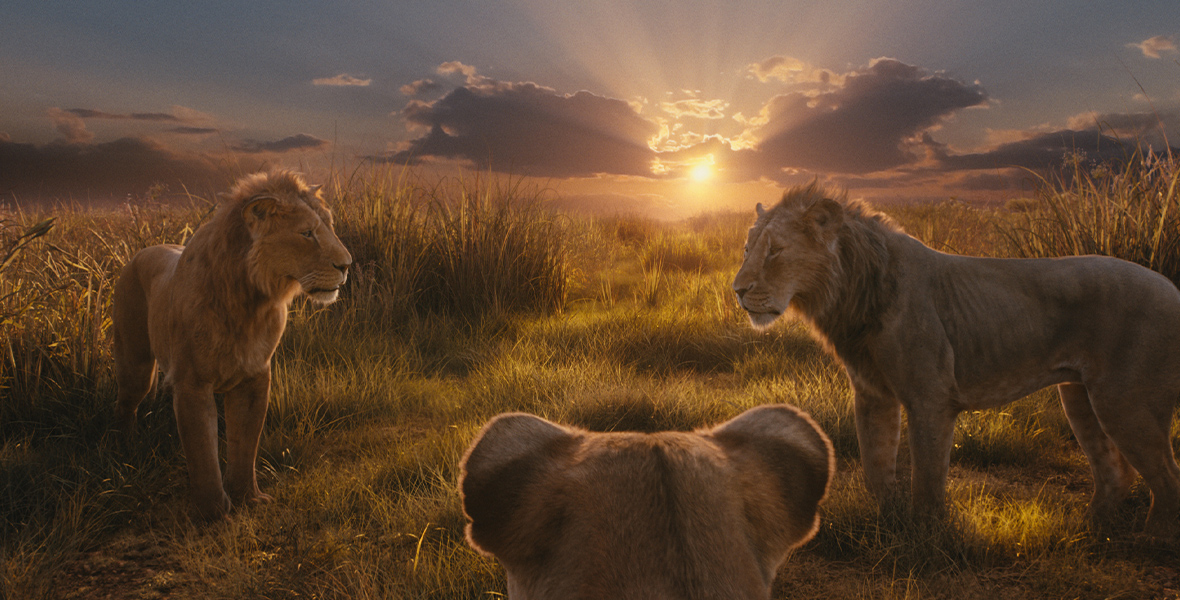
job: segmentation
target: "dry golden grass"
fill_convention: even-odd
[[[939,527],[914,525],[902,505],[881,510],[863,491],[848,385],[840,368],[793,322],[756,334],[733,303],[729,287],[751,215],[711,215],[672,225],[626,217],[590,220],[552,215],[544,192],[512,182],[473,179],[423,183],[402,172],[373,170],[329,184],[341,235],[357,259],[357,271],[338,303],[325,309],[299,304],[276,356],[272,403],[259,459],[260,483],[278,502],[237,512],[228,523],[199,528],[189,520],[185,471],[166,391],[145,401],[139,436],[127,444],[106,434],[114,396],[108,334],[111,279],[130,254],[146,244],[183,241],[206,215],[208,206],[55,214],[54,229],[27,244],[0,273],[0,297],[5,297],[0,383],[0,598],[490,598],[505,593],[502,570],[467,547],[455,485],[457,458],[482,423],[500,411],[519,410],[598,430],[692,429],[726,419],[760,403],[789,402],[809,411],[835,444],[840,467],[818,536],[786,562],[776,583],[775,598],[1170,598],[1180,591],[1180,549],[1135,536],[1150,501],[1141,485],[1106,530],[1092,530],[1084,518],[1091,477],[1054,397],[1045,391],[996,411],[964,414],[958,427],[949,494],[955,517]],[[980,254],[1006,255],[1003,233],[1021,214],[949,204],[896,210],[894,216],[912,233],[941,249]],[[50,215],[11,215],[13,240]],[[472,285],[472,277],[502,273],[514,285]]]

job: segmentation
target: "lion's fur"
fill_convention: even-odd
[[[694,432],[628,433],[595,433],[558,425],[528,414],[501,414],[487,423],[462,459],[460,484],[469,541],[476,548],[499,559],[507,571],[509,597],[518,599],[665,598],[731,599],[768,598],[776,570],[791,549],[812,538],[818,527],[817,506],[825,495],[835,466],[830,442],[808,416],[785,404],[758,407],[712,429]]]
[[[142,249],[125,266],[114,289],[114,352],[119,392],[117,409],[120,425],[129,432],[134,426],[136,408],[154,385],[157,365],[172,388],[179,431],[189,466],[191,484],[199,513],[209,518],[224,514],[232,506],[223,488],[217,461],[216,414],[212,393],[226,393],[226,425],[229,462],[224,486],[237,501],[268,500],[257,488],[254,466],[261,427],[265,414],[270,377],[270,359],[285,327],[289,303],[302,291],[320,302],[334,301],[352,258],[334,233],[331,215],[317,192],[292,172],[278,171],[244,176],[224,197],[213,217],[196,231],[186,246],[162,245]]]
[[[956,413],[1003,405],[1049,385],[1058,385],[1065,412],[1092,466],[1096,486],[1091,510],[1101,514],[1125,497],[1138,469],[1154,494],[1148,529],[1165,534],[1180,527],[1180,475],[1168,437],[1173,410],[1180,396],[1180,292],[1163,276],[1123,260],[1094,256],[1053,259],[991,259],[949,255],[929,249],[864,204],[833,195],[814,185],[788,191],[777,207],[762,210],[749,234],[746,255],[733,286],[755,326],[764,327],[788,310],[810,322],[814,334],[843,362],[854,388],[858,437],[868,487],[880,496],[893,494],[902,406],[909,415],[914,501],[919,509],[938,511],[942,505]]]

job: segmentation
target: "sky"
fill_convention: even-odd
[[[1180,148],[1180,3],[1173,0],[1099,1],[1073,0],[829,0],[821,2],[754,0],[448,0],[141,3],[7,0],[0,9],[0,202],[139,197],[150,188],[176,190],[224,184],[229,173],[261,167],[290,166],[315,176],[360,165],[420,169],[443,173],[495,172],[542,182],[572,204],[605,211],[685,214],[772,201],[788,186],[817,180],[873,201],[1002,200],[1028,194],[1029,170],[1048,168],[1079,152],[1089,160],[1122,157],[1139,145]]]

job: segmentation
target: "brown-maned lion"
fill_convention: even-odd
[[[272,356],[285,326],[289,304],[300,292],[323,304],[335,301],[352,259],[333,231],[332,217],[317,191],[292,172],[282,171],[250,175],[239,180],[223,199],[213,218],[197,230],[186,246],[156,245],[137,252],[122,270],[113,294],[114,354],[118,389],[117,420],[125,432],[133,430],[137,407],[155,383],[157,363],[172,391],[176,421],[189,472],[191,490],[199,516],[212,519],[226,515],[234,502],[267,502],[272,499],[258,489],[255,470],[256,456],[268,404]],[[218,460],[217,415],[214,393],[224,393],[228,464],[224,489]]]
[[[469,541],[479,551],[498,558],[507,572],[508,596],[514,600],[664,599],[727,600],[768,598],[775,574],[789,550],[811,539],[818,527],[817,505],[824,498],[835,466],[831,443],[809,417],[786,404],[756,407],[715,428],[696,432],[626,433],[594,433],[555,424],[535,416],[518,413],[500,414],[485,425],[462,459],[460,485]]]
[[[1180,395],[1180,293],[1168,279],[1141,266],[1115,258],[1094,256],[1042,259],[993,259],[949,255],[930,249],[863,204],[830,195],[815,185],[789,190],[774,209],[761,209],[748,236],[745,258],[732,286],[755,327],[766,327],[789,309],[809,322],[815,335],[843,362],[854,389],[857,433],[867,487],[880,498],[894,493],[902,406],[907,410],[912,463],[912,496],[918,512],[941,512],[957,413],[1002,405],[1050,385],[1056,385],[1069,422],[1091,466],[1096,484],[1090,511],[1099,516],[1125,498],[1138,470],[1153,492],[1147,531],[1165,537],[1180,526],[1180,474],[1169,439],[1172,414]]]

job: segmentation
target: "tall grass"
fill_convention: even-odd
[[[1034,257],[1097,254],[1122,258],[1155,270],[1180,285],[1180,157],[1156,154],[1136,154],[1120,165],[1107,163],[1092,166],[1079,155],[1074,155],[1064,168],[1048,176],[1037,176],[1036,202],[1005,230],[1007,241],[1018,256]]]
[[[330,187],[335,203],[341,238],[354,254],[356,285],[368,286],[364,293],[384,311],[387,322],[428,315],[447,315],[475,321],[485,316],[524,312],[552,313],[563,308],[571,275],[562,220],[545,206],[546,191],[518,180],[454,177],[426,183],[406,171],[375,169],[347,177],[335,177]]]

